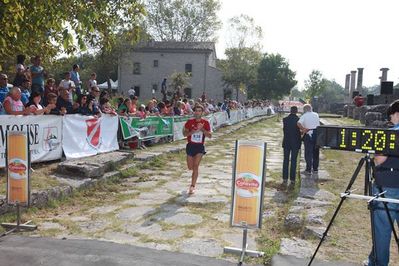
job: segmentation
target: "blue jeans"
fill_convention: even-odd
[[[317,140],[316,130],[313,130],[313,133],[311,137],[307,134],[305,134],[304,139],[305,156],[306,166],[306,171],[311,171],[312,167],[316,172],[318,170],[319,162],[319,149],[316,145],[316,138]]]
[[[290,160],[290,179],[291,181],[295,181],[296,174],[297,158],[299,150],[298,148],[292,148],[284,147],[284,151],[283,170],[283,179],[286,180],[288,179],[288,174],[289,162]],[[290,157],[291,154],[291,159]]]
[[[373,249],[369,256],[369,266],[386,266],[389,264],[390,248],[391,237],[392,233],[392,229],[386,212],[384,206],[382,202],[374,202],[373,204],[374,210],[373,214],[374,220],[375,240],[376,246],[377,260],[374,264],[373,253]],[[388,203],[388,208],[394,224],[396,223],[399,224],[399,204]],[[382,191],[386,191],[385,196],[386,198],[399,199],[399,188],[392,188],[382,187]],[[373,193],[379,193],[379,191],[375,185],[373,185]]]

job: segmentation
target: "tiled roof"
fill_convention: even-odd
[[[138,43],[134,49],[137,50],[151,50],[155,49],[168,50],[205,50],[214,51],[215,47],[215,43],[213,42],[179,42],[167,41],[163,42],[159,41],[149,41],[147,42],[142,42]]]

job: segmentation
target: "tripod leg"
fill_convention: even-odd
[[[330,221],[324,233],[323,234],[321,239],[310,261],[308,265],[309,266],[311,265],[320,247],[328,233],[329,230],[332,225],[334,220],[340,209],[346,197],[342,197]],[[365,158],[362,158],[359,162],[357,167],[347,187],[345,192],[349,192],[359,173],[365,161]]]

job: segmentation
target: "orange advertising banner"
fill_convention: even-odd
[[[30,192],[29,189],[30,165],[29,144],[28,137],[26,132],[7,131],[6,152],[7,180],[7,202],[10,204],[14,204],[18,203],[22,205],[29,205],[29,196]]]
[[[263,199],[265,179],[265,165],[266,143],[253,141],[240,141],[236,140],[236,145],[234,165],[233,174],[231,216],[231,226],[254,228],[261,228],[262,220],[262,215]]]

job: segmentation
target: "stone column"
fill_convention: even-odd
[[[381,82],[386,81],[387,81],[387,75],[389,68],[381,68],[380,71],[382,71],[381,80]]]
[[[360,94],[363,94],[362,86],[363,78],[363,72],[364,68],[358,68],[358,70],[357,85],[356,90],[359,91]]]
[[[353,70],[350,75],[351,75],[350,85],[350,89],[349,94],[350,104],[352,101],[352,95],[355,90],[356,78],[356,72],[358,72]]]
[[[350,103],[349,96],[349,92],[350,78],[350,74],[346,74],[345,83],[345,101],[346,103]]]

